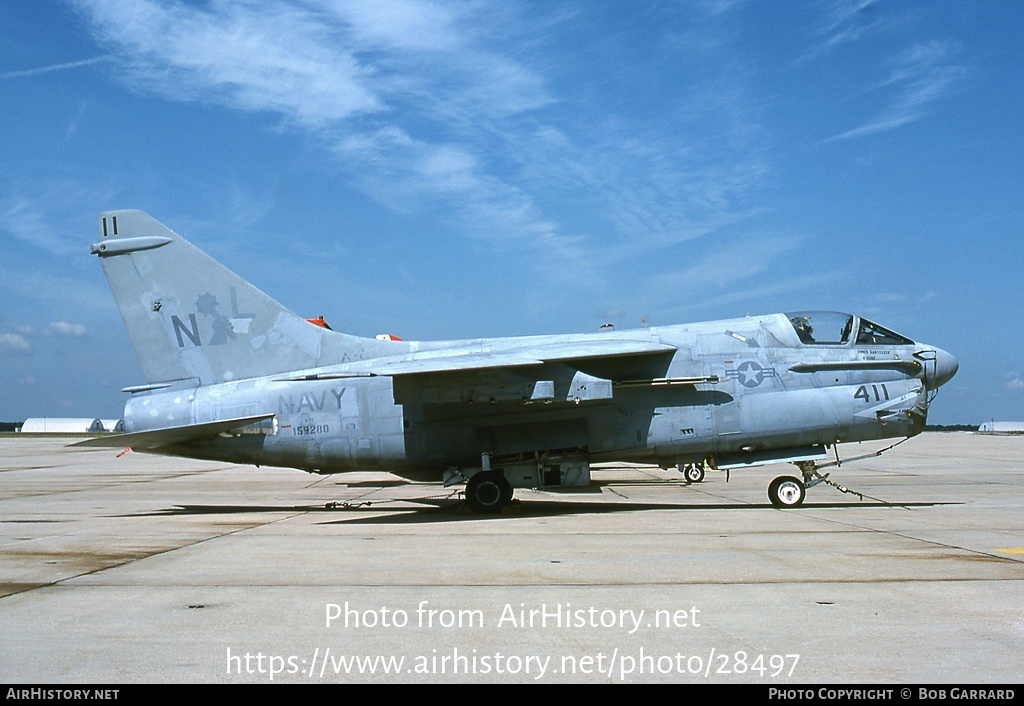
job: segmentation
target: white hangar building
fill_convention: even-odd
[[[21,429],[21,433],[101,433],[105,431],[103,422],[96,418],[60,418],[43,417],[26,419]]]
[[[978,432],[989,434],[1024,434],[1024,422],[1009,422],[989,421],[980,425]]]

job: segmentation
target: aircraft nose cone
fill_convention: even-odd
[[[955,375],[958,370],[959,365],[957,359],[951,354],[939,348],[933,348],[935,358],[934,369],[934,373],[928,376],[928,387],[932,389],[938,388],[948,382]]]
[[[949,353],[941,349],[937,349],[936,380],[936,386],[940,386],[946,383],[955,375],[958,370],[959,365],[957,359]]]

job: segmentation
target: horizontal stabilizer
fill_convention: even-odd
[[[91,447],[153,449],[200,439],[213,437],[219,434],[237,429],[272,418],[273,414],[258,415],[206,423],[129,433],[109,435],[71,444],[76,447]]]

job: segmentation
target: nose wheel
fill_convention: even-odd
[[[799,479],[792,476],[780,476],[772,481],[768,488],[768,497],[772,505],[777,508],[782,509],[799,507],[803,503],[806,493],[805,484]]]

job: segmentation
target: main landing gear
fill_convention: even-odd
[[[465,495],[467,502],[474,511],[484,514],[497,513],[511,501],[513,496],[513,489],[508,481],[500,471],[481,471],[472,476],[466,484]]]

